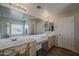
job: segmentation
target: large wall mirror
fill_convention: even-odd
[[[40,19],[36,17],[22,13],[13,9],[8,8],[3,6],[0,6],[0,38],[6,38],[17,35],[32,35],[39,34],[43,34],[47,31],[54,31],[54,24],[49,22],[50,21],[45,21],[42,19]]]

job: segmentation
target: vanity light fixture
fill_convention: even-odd
[[[26,12],[27,10],[27,9],[23,4],[15,3],[9,3],[10,6],[14,8],[16,8],[22,10]]]

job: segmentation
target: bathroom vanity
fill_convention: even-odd
[[[48,47],[48,51],[53,45],[54,47],[54,41],[53,36],[49,36],[49,37],[45,35],[31,35],[29,36],[21,36],[17,37],[19,36],[10,38],[2,39],[0,41],[0,55],[5,56],[11,56],[9,55],[14,56],[23,56],[21,55],[26,56],[36,56],[36,51],[40,49],[41,49],[43,43],[48,42],[46,43]],[[14,39],[17,38],[17,40],[16,41],[12,41],[12,39]]]

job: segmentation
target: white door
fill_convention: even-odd
[[[58,38],[58,46],[61,47],[72,50],[74,49],[74,17],[73,16],[71,17],[65,17],[61,19],[56,20],[56,23],[55,24],[57,28],[56,27]]]

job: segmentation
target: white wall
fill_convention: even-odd
[[[67,13],[68,12],[58,15],[59,16],[55,18],[55,21],[59,20],[59,18],[68,17],[74,16],[74,44],[75,42],[74,48],[75,46],[74,50],[78,52],[79,52],[79,9],[78,9],[71,11]],[[55,31],[57,29],[55,26]]]
[[[74,28],[75,34],[74,32],[75,38],[75,48],[79,53],[79,10],[75,15],[75,23]]]

